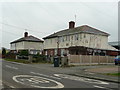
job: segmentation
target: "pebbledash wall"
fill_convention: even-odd
[[[68,50],[69,47],[72,46],[83,46],[93,48],[106,49],[115,50],[115,48],[109,45],[108,44],[108,37],[103,35],[90,34],[86,33],[75,33],[77,34],[65,35],[53,38],[47,39],[44,41],[44,49],[47,51],[44,53],[49,54],[53,55],[51,54],[57,54],[57,49],[59,46],[60,54],[66,53],[69,53]]]
[[[11,44],[11,50],[18,50],[16,51],[21,50],[25,50],[26,49],[30,51],[31,50],[41,50],[42,52],[43,48],[43,43],[37,42],[32,42],[26,41],[23,41],[19,42]]]

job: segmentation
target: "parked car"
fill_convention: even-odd
[[[114,58],[115,65],[116,65],[120,64],[120,54],[119,56],[116,56],[115,60]]]

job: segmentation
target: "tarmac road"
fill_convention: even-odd
[[[3,60],[2,61],[2,80],[1,80],[4,85],[4,88],[9,88],[5,86],[9,86],[11,88],[93,88],[107,90],[113,90],[119,87],[117,83],[108,82],[92,79],[80,77],[76,76],[68,75],[64,73],[62,73],[62,68],[60,73],[57,69],[56,67],[55,70],[51,70],[47,67],[41,66],[45,68],[34,67],[30,64],[22,64],[18,63],[10,62]]]

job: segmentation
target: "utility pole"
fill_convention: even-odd
[[[59,38],[58,36],[57,45],[57,54],[59,57]]]

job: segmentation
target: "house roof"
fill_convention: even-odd
[[[82,25],[84,26],[81,26],[74,28],[62,30],[60,31],[55,33],[43,38],[44,39],[52,38],[55,37],[59,36],[72,34],[75,33],[82,33],[83,32],[84,33],[97,34],[108,36],[110,35],[107,33],[94,28],[87,25]]]
[[[116,41],[114,42],[109,42],[109,44],[113,46],[117,46],[120,45],[120,41]]]
[[[42,42],[44,41],[40,39],[31,35],[30,36],[24,37],[21,38],[10,43],[10,44],[19,42],[23,41],[36,42]]]

